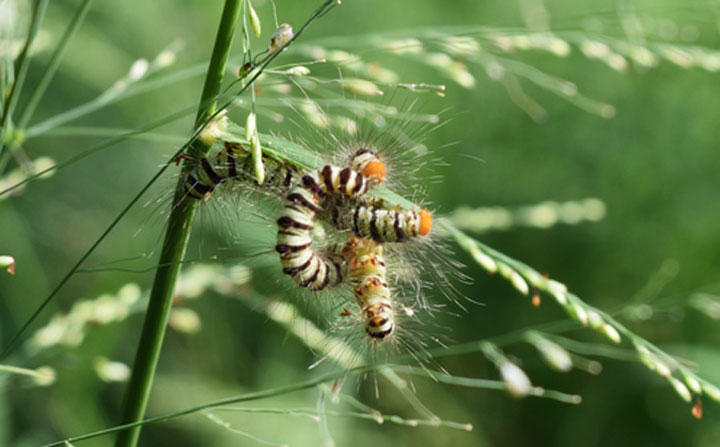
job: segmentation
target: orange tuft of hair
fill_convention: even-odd
[[[376,180],[377,182],[381,182],[385,179],[386,171],[385,164],[378,160],[374,160],[367,163],[362,172],[365,177]]]
[[[431,213],[427,210],[424,209],[418,212],[419,218],[419,229],[418,233],[422,236],[429,234],[432,228],[433,221]]]
[[[535,293],[532,297],[532,305],[537,308],[538,307],[541,305],[541,298],[539,294]]]
[[[697,419],[701,419],[703,415],[703,411],[702,402],[699,398],[693,406],[691,410],[691,414]]]

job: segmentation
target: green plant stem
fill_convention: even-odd
[[[0,172],[2,172],[9,159],[10,150],[6,140],[15,106],[24,82],[25,77],[29,63],[28,53],[41,25],[49,0],[40,0],[36,1],[27,38],[22,50],[17,59],[15,67],[13,84],[9,93],[3,104],[2,119],[0,126]],[[5,91],[0,93],[4,95]]]
[[[184,175],[181,175],[177,185],[171,214],[152,289],[130,381],[128,386],[122,420],[123,424],[132,423],[143,419],[167,323],[177,276],[186,247],[192,220],[198,203],[194,200],[187,198],[183,192]],[[216,38],[196,118],[195,127],[201,126],[209,115],[212,115],[216,108],[216,99],[220,92],[236,24],[239,18],[240,0],[226,0]],[[131,447],[136,446],[140,431],[140,426],[134,426],[119,433],[116,443],[117,447]],[[189,148],[191,155],[199,158],[207,152],[208,147],[198,138]],[[184,174],[191,168],[186,162],[183,170]]]
[[[139,420],[81,435],[44,445],[44,447],[64,446],[68,442],[75,442],[100,436],[123,430],[128,431],[146,424],[163,421],[199,412],[205,410],[223,406],[273,397],[312,388],[320,384],[374,369],[373,365],[367,365],[349,370],[345,369],[325,374],[309,380],[281,387],[246,394],[214,401],[171,413]]]
[[[76,13],[58,43],[51,57],[47,67],[41,79],[35,87],[31,97],[28,101],[18,121],[18,128],[24,129],[30,120],[40,100],[43,96],[56,71],[63,57],[68,44],[79,27],[87,13],[93,0],[83,0],[83,2],[78,8]]]
[[[120,212],[107,228],[41,303],[20,329],[16,332],[0,353],[0,360],[4,359],[20,341],[22,335],[72,276],[76,273],[83,262],[87,259],[142,196],[160,177],[180,154],[193,144],[205,127],[222,111],[232,104],[232,100],[229,100],[221,106],[198,127],[188,141],[173,154]],[[46,173],[69,165],[96,152],[106,149],[134,135],[139,135],[185,116],[187,110],[182,110],[134,131],[104,141],[81,153],[63,162],[32,175],[0,192],[0,196],[34,180]],[[284,47],[286,47],[296,40],[313,21],[326,13],[336,4],[337,0],[326,0],[308,19]],[[252,76],[239,91],[228,95],[234,97],[246,91],[280,52],[279,50],[260,63],[256,70],[251,70]],[[212,101],[216,101],[215,97],[201,103],[201,106]]]
[[[0,364],[0,373],[5,374],[16,374],[29,376],[42,379],[53,379],[54,375],[50,373],[46,373],[41,371],[9,365]]]
[[[94,113],[103,108],[132,97],[157,89],[164,87],[172,83],[184,80],[205,73],[206,64],[198,64],[198,65],[174,72],[135,84],[131,84],[128,88],[119,93],[108,95],[106,91],[90,101],[64,111],[54,116],[37,123],[26,129],[24,137],[26,141],[30,139],[44,134],[62,125],[88,115]],[[196,106],[193,106],[192,111],[196,110]]]

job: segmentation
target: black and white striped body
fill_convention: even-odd
[[[202,158],[196,167],[189,173],[184,186],[187,195],[197,199],[202,199],[213,192],[220,183],[230,180],[247,181],[255,181],[253,176],[252,159],[249,152],[238,143],[226,143],[224,149],[217,154],[213,163],[207,158]],[[299,176],[297,168],[293,166],[263,154],[263,162],[265,169],[265,181],[263,186],[267,188],[277,188],[284,192],[292,186]]]
[[[291,276],[300,287],[306,287],[312,290],[320,290],[341,282],[343,278],[343,260],[329,255],[318,253],[313,246],[312,232],[316,215],[321,209],[317,201],[338,195],[354,197],[364,194],[367,189],[367,181],[362,175],[350,169],[327,165],[302,177],[302,184],[293,188],[288,196],[283,214],[278,220],[278,233],[276,250],[280,255],[283,272]]]
[[[390,210],[375,206],[359,203],[339,210],[333,217],[333,224],[340,229],[351,231],[358,237],[367,238],[379,242],[404,242],[420,235],[420,216],[418,212],[411,210]]]
[[[329,196],[337,193],[344,196],[355,197],[361,196],[367,192],[368,186],[368,181],[363,175],[349,168],[344,168],[327,165],[302,177],[302,182],[305,188],[312,192],[321,196]]]
[[[338,284],[343,278],[344,262],[342,258],[316,252],[313,247],[312,233],[314,226],[315,215],[319,209],[316,203],[315,194],[303,187],[294,187],[287,197],[287,202],[282,215],[278,220],[278,232],[276,250],[279,254],[284,273],[290,275],[300,287],[306,287],[312,290],[319,290]]]

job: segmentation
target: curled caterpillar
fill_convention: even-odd
[[[312,237],[313,223],[317,214],[321,209],[317,202],[319,197],[327,198],[337,196],[341,198],[362,196],[371,184],[383,180],[377,173],[382,171],[384,177],[384,166],[370,151],[359,151],[353,159],[351,164],[369,174],[369,178],[352,168],[327,165],[302,177],[302,184],[294,188],[288,196],[283,215],[278,221],[278,236],[276,250],[280,255],[283,272],[293,277],[300,287],[307,287],[312,290],[319,290],[339,283],[343,278],[343,267],[334,257],[317,253],[313,250]]]
[[[252,172],[252,160],[249,152],[241,144],[226,142],[222,151],[217,154],[213,163],[207,158],[202,158],[198,164],[188,175],[184,187],[186,194],[191,197],[198,199],[202,199],[212,193],[219,184],[232,179],[237,180],[248,180],[253,177],[247,173]],[[298,168],[264,154],[263,159],[266,174],[265,185],[270,188],[274,187],[286,192],[292,186],[299,174]]]
[[[316,215],[320,210],[318,203],[318,196],[327,196],[336,193],[353,197],[364,194],[369,186],[366,178],[361,174],[350,169],[327,165],[322,168],[302,177],[302,184],[293,188],[287,198],[287,202],[282,215],[278,220],[278,233],[276,250],[279,254],[284,273],[290,275],[300,287],[306,287],[312,290],[320,290],[337,284],[343,280],[343,264],[332,256],[321,254],[315,251],[312,242],[312,232]]]
[[[371,337],[378,340],[383,340],[390,337],[395,331],[395,322],[391,292],[386,281],[386,268],[384,260],[384,250],[382,245],[369,239],[351,238],[343,250],[343,255],[346,259],[348,264],[348,275],[352,283],[356,300],[361,309],[366,333]]]
[[[340,283],[343,278],[344,262],[341,257],[317,252],[313,249],[312,233],[316,213],[319,209],[316,203],[316,196],[306,188],[298,186],[292,189],[287,198],[287,202],[282,215],[278,220],[278,230],[276,250],[279,254],[284,273],[290,275],[300,287],[306,287],[312,290],[320,290]]]
[[[374,205],[361,202],[339,210],[332,215],[333,224],[338,228],[350,230],[357,236],[371,239],[377,242],[405,242],[412,238],[420,236],[426,236],[431,232],[433,220],[430,212],[424,209],[419,211],[399,209],[390,210]]]

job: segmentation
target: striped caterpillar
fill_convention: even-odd
[[[350,163],[350,167],[343,168],[327,165],[302,177],[302,186],[295,188],[288,197],[283,216],[278,221],[279,230],[276,250],[280,255],[283,272],[293,277],[299,286],[319,290],[339,281],[343,278],[327,277],[328,271],[332,271],[331,265],[335,266],[337,262],[313,251],[311,231],[313,231],[316,214],[325,208],[330,208],[331,222],[338,229],[351,231],[357,236],[379,242],[405,242],[411,238],[428,235],[432,227],[432,216],[428,210],[417,211],[397,209],[389,210],[366,202],[361,198],[371,186],[382,181],[385,175],[385,165],[367,148],[357,151]]]
[[[432,216],[426,209],[418,212],[410,210],[388,210],[359,202],[352,210],[343,210],[339,205],[339,212],[331,219],[333,224],[340,229],[351,231],[359,237],[371,238],[379,242],[403,242],[412,237],[428,235],[432,226]],[[364,148],[357,151],[351,160],[349,168],[340,168],[327,165],[317,171],[302,177],[303,184],[313,192],[326,196],[338,193],[348,197],[358,197],[363,195],[369,187],[383,181],[386,173],[385,164],[371,151]],[[206,158],[202,158],[197,166],[187,177],[184,187],[187,195],[199,200],[209,196],[219,184],[231,180],[242,180],[250,178],[247,173],[251,171],[251,155],[240,144],[226,142],[223,150],[217,154],[214,165]],[[298,169],[294,166],[263,154],[263,161],[266,167],[266,185],[285,191],[289,190],[300,175]]]
[[[371,239],[377,242],[404,242],[416,237],[428,235],[432,228],[432,215],[429,211],[424,209],[419,211],[405,210],[398,208],[391,210],[365,203],[358,203],[348,207],[340,207],[334,214],[332,219],[335,226],[339,228],[351,230],[356,236]]]
[[[373,239],[378,242],[403,242],[415,237],[428,235],[432,228],[432,215],[429,211],[424,209],[417,212],[410,210],[403,210],[399,207],[394,210],[390,210],[364,202],[359,202],[349,206],[340,206],[333,209],[332,220],[333,225],[341,229],[351,230],[357,237]],[[384,163],[378,159],[376,154],[368,149],[362,148],[356,152],[350,164],[351,169],[360,172],[373,183],[380,183],[385,179],[386,171]]]
[[[370,337],[380,340],[385,339],[393,334],[396,326],[392,301],[392,295],[386,280],[386,266],[384,260],[384,250],[382,245],[372,240],[357,238],[351,238],[343,249],[343,254],[348,264],[348,275],[352,284],[356,300],[361,309],[366,332]]]
[[[279,254],[284,273],[290,275],[300,287],[318,290],[341,283],[343,276],[344,262],[334,253],[319,253],[312,243],[312,233],[318,212],[326,207],[332,209],[332,218],[328,220],[341,230],[352,231],[359,236],[373,239],[379,242],[399,242],[418,235],[424,235],[430,232],[426,222],[431,221],[430,213],[398,210],[391,211],[367,205],[361,198],[370,187],[383,181],[386,173],[385,165],[373,152],[362,147],[352,157],[348,167],[343,168],[327,165],[302,177],[296,167],[266,155],[262,158],[266,166],[266,187],[291,192],[287,195],[283,214],[278,220],[278,232],[276,250]],[[211,194],[220,183],[232,180],[249,180],[252,164],[250,154],[241,144],[225,142],[223,150],[216,155],[214,165],[206,158],[202,158],[196,167],[189,173],[184,186],[187,194],[196,199],[201,199]],[[338,212],[347,199],[356,200],[353,212]]]
[[[184,187],[186,194],[191,197],[200,200],[210,195],[219,184],[231,180],[247,180],[251,178],[247,173],[252,172],[252,161],[250,153],[241,144],[225,142],[223,150],[218,153],[215,158],[215,163],[211,163],[208,158],[202,158],[197,166],[188,174]],[[265,166],[266,174],[265,185],[288,191],[299,174],[298,169],[292,165],[263,154],[263,162]]]
[[[369,184],[368,179],[361,174],[349,168],[343,168],[328,165],[302,177],[301,185],[295,186],[287,197],[282,216],[278,220],[278,230],[276,250],[279,254],[284,273],[290,275],[300,287],[306,287],[312,290],[320,290],[337,284],[343,279],[344,263],[335,256],[317,252],[313,247],[312,233],[316,215],[320,210],[318,203],[319,197],[340,194],[351,197],[360,196],[366,192]]]
[[[432,214],[427,210],[414,211],[397,208],[393,210],[388,210],[369,201],[362,201],[347,204],[346,197],[361,196],[364,192],[349,191],[345,184],[332,177],[334,172],[327,166],[321,170],[327,190],[323,192],[334,191],[344,193],[336,205],[332,206],[331,222],[337,229],[352,231],[357,237],[373,239],[378,242],[403,242],[415,237],[428,235],[432,228]],[[350,170],[360,172],[367,180],[363,186],[366,188],[384,180],[386,173],[386,169],[384,163],[378,159],[375,153],[367,149],[363,148],[356,152],[350,163]],[[316,184],[318,179],[313,178]]]
[[[283,214],[278,220],[278,230],[276,250],[279,254],[284,273],[292,276],[300,287],[306,287],[312,290],[320,290],[340,283],[344,275],[344,260],[331,255],[314,252],[312,245],[312,231],[314,227],[315,216],[318,210],[315,194],[303,187],[298,186],[291,191],[287,198],[287,202]]]
[[[250,177],[246,174],[252,171],[252,160],[249,152],[241,144],[225,142],[223,150],[216,155],[216,161],[213,165],[206,157],[202,158],[197,166],[191,171],[186,180],[184,188],[187,195],[197,199],[202,199],[212,193],[217,186],[223,182],[230,180],[242,180]],[[372,152],[366,149],[360,149],[351,160],[350,167],[354,173],[361,173],[367,180],[356,182],[364,190],[348,195],[362,195],[367,188],[367,183],[381,183],[385,176],[385,166]],[[263,154],[263,161],[266,171],[266,177],[265,184],[271,187],[279,187],[287,191],[297,177],[299,172],[296,167]],[[325,179],[324,190],[334,191],[337,187],[337,183],[329,185]],[[337,177],[332,181],[337,182],[339,171],[331,168],[330,172]]]

